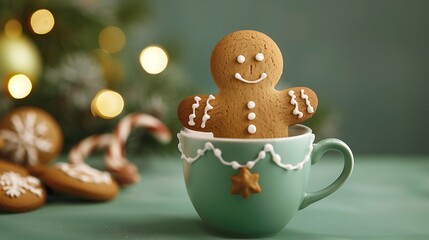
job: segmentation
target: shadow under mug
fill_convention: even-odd
[[[191,202],[205,225],[212,229],[230,236],[247,237],[260,237],[267,236],[277,233],[290,221],[297,211],[329,195],[338,189],[348,178],[352,173],[354,162],[353,155],[349,147],[341,140],[329,138],[313,144],[314,136],[311,129],[303,125],[290,126],[289,137],[268,139],[241,139],[213,138],[210,134],[195,132],[184,128],[177,135],[179,139],[179,149],[182,155],[185,183]],[[315,164],[325,152],[332,150],[340,152],[343,157],[344,165],[341,173],[336,180],[324,189],[314,192],[305,192],[309,181],[311,165]],[[238,194],[231,194],[231,184],[230,176],[237,175],[241,167],[246,167],[253,174],[259,174],[258,182],[261,189],[259,193],[251,194],[247,199]]]

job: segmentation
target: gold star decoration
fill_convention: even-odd
[[[251,173],[246,167],[242,167],[237,175],[231,176],[230,179],[232,183],[231,191],[231,194],[239,194],[245,199],[249,198],[251,194],[261,192],[261,190],[260,186],[258,182],[259,178],[259,174],[257,173]]]

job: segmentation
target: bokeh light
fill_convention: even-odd
[[[110,53],[115,53],[119,51],[124,47],[126,40],[124,32],[119,28],[114,26],[110,26],[105,28],[100,32],[99,37],[99,43],[100,47]]]
[[[51,31],[54,26],[55,22],[54,17],[50,11],[46,9],[40,9],[33,13],[30,19],[30,24],[33,31],[37,34],[45,34]]]
[[[0,82],[4,80],[8,80],[12,75],[19,74],[23,74],[30,78],[30,79],[34,84],[37,80],[42,70],[42,61],[40,53],[38,48],[31,39],[29,39],[23,34],[17,37],[10,37],[6,35],[0,35]]]
[[[16,20],[12,19],[12,20],[7,21],[5,25],[4,32],[5,30],[5,35],[9,37],[14,38],[21,36],[22,30],[22,26],[20,22]]]
[[[144,49],[143,49],[140,55],[140,63],[144,70],[150,74],[158,74],[162,72],[167,67],[168,61],[168,57],[166,53],[161,47],[155,46],[150,46]]]
[[[104,89],[99,92],[96,95],[93,100],[91,104],[91,109],[92,113],[96,116],[99,116],[106,119],[110,119],[115,117],[119,115],[123,110],[124,106],[124,101],[121,95],[118,93],[114,91],[106,89]]]
[[[9,79],[9,80],[7,84],[7,88],[11,96],[16,99],[22,99],[28,96],[30,93],[32,89],[32,84],[30,80],[26,75],[22,74],[18,74],[13,76]]]

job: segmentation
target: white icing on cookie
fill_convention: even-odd
[[[256,133],[256,126],[254,124],[250,124],[247,129],[248,133],[252,134]],[[253,120],[256,118],[256,114],[253,112],[249,112],[247,116],[248,120],[252,121]],[[256,105],[254,101],[249,101],[247,105],[247,107],[249,110],[254,109]]]
[[[237,62],[241,64],[245,62],[245,57],[243,55],[239,55],[237,58]]]
[[[73,164],[65,163],[58,163],[57,166],[60,170],[69,176],[76,179],[86,183],[90,183],[99,184],[103,183],[106,184],[110,184],[112,180],[110,174],[107,172],[100,171],[84,163]]]
[[[247,117],[249,121],[250,120],[254,120],[256,118],[256,114],[254,112],[250,112]]]
[[[247,129],[250,134],[255,134],[256,132],[256,126],[254,124],[250,124],[248,127],[248,129]]]
[[[11,171],[0,174],[0,186],[7,196],[11,198],[17,198],[24,194],[28,191],[37,196],[38,197],[42,197],[43,193],[40,182],[37,178],[30,176],[22,176],[18,173]]]
[[[209,101],[213,99],[214,99],[216,98],[212,95],[210,95],[207,100],[206,103],[206,105],[204,111],[204,116],[202,118],[201,128],[205,128],[206,122],[209,118],[210,120],[210,116],[208,115],[208,111],[214,108],[210,105]]]
[[[11,160],[19,164],[28,164],[35,167],[39,162],[38,152],[52,152],[53,144],[47,137],[48,127],[45,122],[38,121],[37,116],[35,112],[30,111],[21,116],[17,114],[11,116],[12,129],[4,129],[0,130],[0,138],[5,140],[3,151],[12,153]]]
[[[264,148],[259,152],[257,157],[253,160],[247,162],[243,166],[236,161],[225,161],[222,156],[222,151],[214,146],[211,142],[206,142],[203,149],[198,149],[195,157],[187,157],[183,152],[181,142],[180,134],[181,133],[177,134],[179,141],[178,148],[181,153],[181,159],[191,164],[193,163],[206,153],[205,152],[209,150],[213,151],[214,156],[220,161],[223,165],[232,167],[234,169],[245,167],[251,169],[261,160],[266,158],[266,152],[270,153],[272,161],[278,166],[286,170],[297,170],[302,169],[305,164],[309,162],[311,153],[313,149],[314,134],[311,134],[311,140],[309,145],[308,150],[303,160],[294,165],[281,162],[281,156],[275,152],[273,145],[268,143],[264,145]]]
[[[255,60],[256,60],[260,62],[264,60],[264,55],[262,53],[258,53],[257,55],[256,53]]]
[[[267,74],[263,72],[258,79],[251,81],[252,80],[247,80],[242,77],[240,73],[235,73],[234,77],[238,80],[239,80],[245,83],[254,84],[258,83],[265,79],[267,76]]]
[[[247,105],[247,108],[251,110],[251,109],[255,108],[256,105],[254,101],[249,101]]]
[[[196,116],[196,110],[199,106],[199,102],[201,99],[200,97],[196,96],[194,98],[195,102],[192,106],[192,110],[193,110],[192,114],[189,115],[189,119],[188,123],[190,126],[194,126],[195,124],[194,120]]]
[[[298,109],[298,104],[296,100],[295,92],[292,90],[291,89],[288,93],[289,96],[291,97],[290,104],[294,105],[295,107],[292,114],[297,115],[298,118],[302,118],[303,117],[303,113]]]
[[[309,101],[308,94],[307,96],[304,92],[304,89],[302,89],[300,90],[301,94],[301,98],[304,99],[307,106],[307,111],[308,113],[312,113],[314,112],[314,108],[311,106],[311,102]]]

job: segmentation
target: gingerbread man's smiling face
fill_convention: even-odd
[[[247,89],[252,88],[258,89],[265,88],[274,88],[281,76],[283,68],[283,60],[280,50],[273,40],[266,35],[257,31],[245,30],[231,33],[223,38],[214,48],[211,59],[211,71],[215,82],[221,91],[235,89],[243,88]]]

